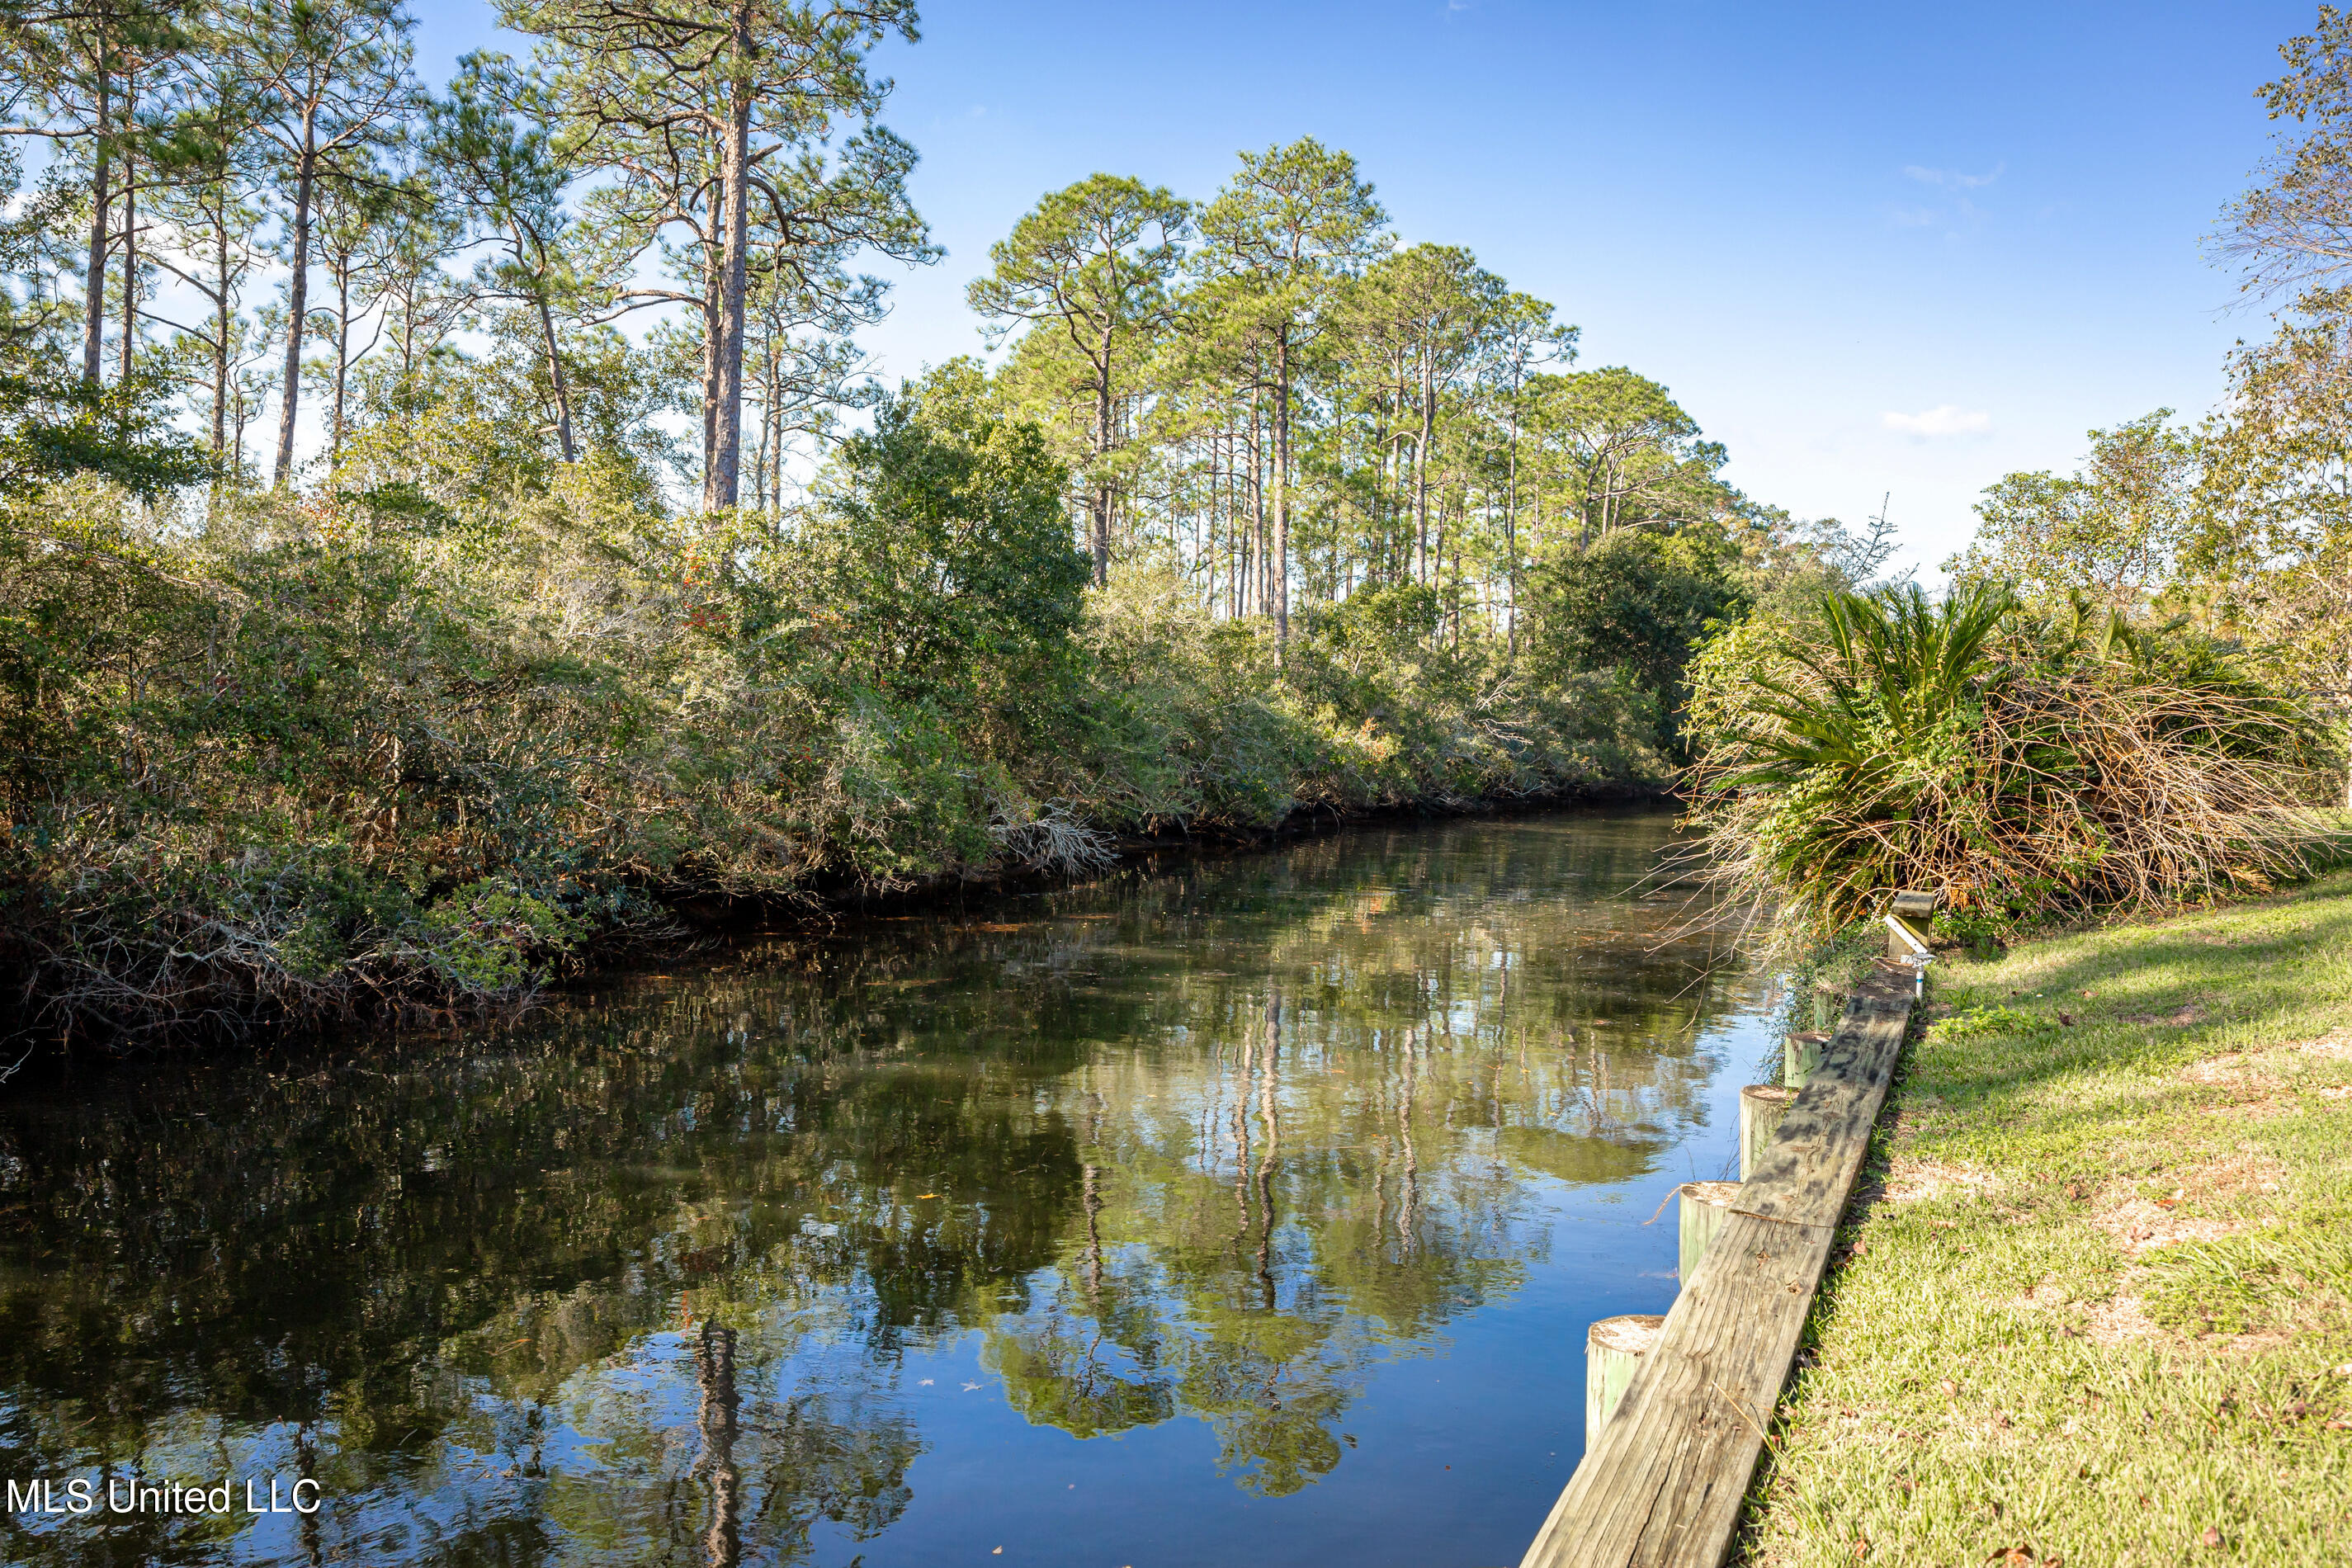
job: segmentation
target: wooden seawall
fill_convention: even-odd
[[[1912,971],[1887,964],[1856,990],[1838,1027],[1675,1305],[1606,1424],[1587,1436],[1587,1453],[1521,1563],[1527,1568],[1718,1568],[1729,1551],[1744,1499],[1824,1269],[1836,1225],[1855,1180],[1899,1053],[1915,996]]]

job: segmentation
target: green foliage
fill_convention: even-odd
[[[2078,590],[2125,610],[2142,611],[2167,584],[2198,527],[2194,498],[2205,456],[2196,432],[2169,425],[2170,409],[2160,409],[2112,429],[2091,431],[2092,450],[2084,469],[2072,477],[2026,471],[2009,475],[1987,489],[1976,509],[1982,521],[1976,542],[1948,567],[1964,577],[2010,584],[2030,599],[2058,603]]]
[[[1582,543],[1589,544],[1627,527],[1671,525],[1709,517],[1732,498],[1716,476],[1728,459],[1722,446],[1700,440],[1700,426],[1660,384],[1621,365],[1591,372],[1530,376],[1523,395],[1538,459],[1554,471]]]
[[[131,495],[151,499],[215,476],[215,463],[194,443],[170,426],[156,401],[156,386],[142,378],[102,385],[67,379],[58,374],[0,374],[0,500],[23,500],[48,483],[69,477],[89,476],[112,482]]]
[[[462,396],[420,402],[405,445],[355,440],[346,478],[369,481],[333,498],[223,497],[202,527],[131,510],[89,481],[54,487],[0,531],[0,727],[13,742],[0,770],[8,812],[5,965],[35,1000],[32,1026],[178,1036],[250,1024],[505,1005],[562,973],[602,933],[656,925],[701,895],[796,901],[840,886],[890,887],[1025,867],[1066,873],[1103,863],[1113,834],[1176,823],[1260,828],[1294,813],[1539,794],[1659,777],[1653,702],[1614,672],[1523,670],[1492,640],[1444,638],[1430,589],[1371,589],[1283,652],[1264,623],[1218,620],[1175,573],[1125,567],[1097,590],[1066,520],[1066,473],[1034,426],[1003,420],[952,371],[885,405],[789,515],[666,516],[641,466],[606,450],[521,477],[482,451]]]
[[[579,914],[495,878],[483,878],[453,889],[418,916],[414,930],[422,952],[453,992],[478,995],[509,995],[536,979],[536,958],[577,945],[589,932]]]
[[[2246,661],[2178,623],[2137,626],[2077,601],[2051,616],[2022,612],[2004,592],[1977,583],[1936,604],[1915,587],[1824,597],[1814,620],[1792,626],[1752,625],[1721,636],[1698,660],[1694,720],[1703,752],[1693,772],[1694,810],[1725,879],[1753,899],[1776,903],[1790,932],[1819,933],[1874,914],[1888,889],[1936,888],[1952,908],[1980,910],[1998,930],[2069,911],[2160,904],[2232,889],[2258,889],[2305,866],[2325,826],[2306,811],[2322,748],[2305,703]]]
[[[1307,138],[1247,154],[1206,204],[1108,172],[1047,195],[996,247],[971,302],[1017,340],[1001,370],[954,360],[892,402],[871,379],[854,333],[883,314],[887,285],[854,267],[938,257],[907,191],[917,153],[877,121],[889,89],[871,52],[917,32],[902,0],[819,16],[782,4],[639,9],[604,0],[506,0],[501,18],[535,40],[530,63],[469,54],[437,93],[414,79],[413,21],[394,0],[194,12],[139,3],[7,23],[29,64],[22,132],[52,141],[42,183],[0,221],[0,338],[40,372],[1,381],[0,558],[1,983],[24,980],[35,1026],[156,1030],[488,1003],[528,994],[603,931],[684,906],[1103,863],[1118,833],[1657,782],[1676,740],[1682,669],[1706,622],[1734,611],[1759,513],[1719,481],[1725,457],[1661,385],[1622,368],[1568,377],[1577,331],[1453,245],[1400,247],[1353,156]],[[167,275],[191,296],[173,324],[140,306]],[[170,428],[173,409],[208,426],[203,451]],[[23,162],[0,148],[0,188],[17,190]]]
[[[1314,632],[1319,642],[1356,671],[1393,666],[1420,659],[1430,647],[1442,622],[1442,605],[1435,590],[1423,584],[1402,583],[1369,585],[1315,616]]]
[[[1657,783],[1696,628],[1732,607],[1737,506],[1715,448],[1662,387],[1622,369],[1538,384],[1577,334],[1454,246],[1402,249],[1352,156],[1307,139],[1249,154],[1207,205],[1108,173],[1049,195],[998,247],[972,302],[1020,338],[997,373],[959,359],[887,400],[853,340],[887,295],[860,258],[936,257],[905,188],[915,151],[880,126],[871,49],[915,32],[912,8],[894,2],[816,25],[787,5],[646,15],[598,0],[515,0],[501,15],[539,41],[531,64],[468,55],[440,98],[416,90],[405,13],[382,0],[279,16],[236,5],[133,61],[131,12],[26,25],[79,63],[35,88],[57,178],[0,226],[0,270],[51,270],[134,187],[150,237],[70,302],[42,280],[0,333],[59,366],[79,326],[83,374],[1,383],[0,591],[1,983],[23,983],[30,1027],[162,1033],[489,1005],[529,994],[606,932],[715,905],[1104,863],[1118,834]],[[203,300],[145,379],[139,299],[166,269]],[[276,225],[293,271],[283,307],[252,308]],[[327,395],[324,450],[297,461],[302,389]],[[210,425],[206,455],[169,430],[170,400]],[[632,338],[616,323],[650,307],[672,318]],[[112,119],[134,79],[146,126]],[[120,380],[102,348],[125,318]]]
[[[811,602],[840,604],[845,611],[834,644],[848,668],[884,689],[961,705],[982,700],[1009,710],[1050,694],[1029,684],[1055,679],[1055,667],[1080,617],[1089,563],[1072,545],[1063,504],[1064,469],[1048,456],[1038,429],[972,416],[926,417],[919,404],[904,400],[882,406],[872,432],[849,437],[838,454],[841,479],[799,542],[814,560]]]
[[[2287,322],[2271,342],[2237,352],[2230,367],[2232,398],[2229,417],[2209,435],[2199,529],[2186,553],[2193,582],[2215,622],[2249,640],[2277,647],[2299,683],[2324,697],[2341,728],[2352,720],[2352,508],[2342,480],[2352,449],[2341,416],[2352,378],[2352,300],[2338,292],[2328,295],[2313,321]],[[2352,771],[2347,771],[2345,801],[2352,805]]]
[[[1049,427],[1060,431],[1071,467],[1086,468],[1096,580],[1102,583],[1108,570],[1110,511],[1119,479],[1132,475],[1117,455],[1121,432],[1113,408],[1137,390],[1137,370],[1177,309],[1171,285],[1180,269],[1192,216],[1191,204],[1133,179],[1098,174],[1047,196],[990,251],[994,270],[971,283],[966,295],[972,308],[1004,330],[1016,321],[1034,324],[1018,357]]]
[[[1940,1021],[1937,1026],[1939,1039],[1959,1041],[1984,1037],[2023,1037],[2044,1032],[2053,1032],[2058,1026],[2053,1019],[2002,1005],[1978,1005],[1963,1009]]]
[[[1719,625],[1737,618],[1746,609],[1747,596],[1735,576],[1723,536],[1696,531],[1668,535],[1626,529],[1606,538],[1591,550],[1560,556],[1536,572],[1530,585],[1535,605],[1528,650],[1533,662],[1575,672],[1623,671],[1647,694],[1661,715],[1666,745],[1678,742],[1675,719],[1684,705],[1685,671],[1694,654]]]

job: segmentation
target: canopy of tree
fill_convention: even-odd
[[[1453,245],[1399,246],[1365,172],[1313,138],[1241,155],[1227,184],[1198,199],[1107,173],[1079,180],[1013,221],[968,290],[1002,361],[953,357],[890,395],[869,374],[855,335],[886,306],[877,265],[936,262],[871,52],[918,32],[903,3],[509,0],[501,19],[535,41],[527,59],[472,54],[442,86],[419,81],[399,0],[205,9],[174,0],[0,7],[0,35],[26,67],[4,97],[0,170],[16,197],[0,234],[0,962],[37,1033],[234,1031],[257,1019],[485,1005],[524,994],[600,938],[709,910],[947,878],[1099,866],[1120,834],[1273,825],[1291,813],[1659,786],[1683,756],[1684,669],[1699,643],[1788,581],[1850,582],[1834,523],[1806,529],[1724,483],[1726,455],[1660,384],[1626,368],[1576,369],[1577,331]]]
[[[2039,603],[2059,604],[2076,592],[2126,614],[2175,616],[2240,648],[2287,687],[2311,696],[2341,731],[2352,720],[2352,16],[2323,5],[2316,29],[2281,47],[2285,73],[2256,89],[2284,134],[2255,184],[2223,212],[2216,258],[2238,268],[2246,297],[2274,307],[2270,340],[2240,345],[2228,361],[2228,397],[2204,418],[2175,424],[2168,408],[2091,436],[2089,460],[2078,474],[2013,473],[1985,492],[1979,541],[1951,565],[1965,577],[2012,583]]]

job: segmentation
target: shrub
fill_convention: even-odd
[[[1654,703],[1659,743],[1680,757],[1683,751],[1681,721],[1688,665],[1715,627],[1745,612],[1749,595],[1736,579],[1729,542],[1719,533],[1693,531],[1667,535],[1629,528],[1615,531],[1586,552],[1563,554],[1531,573],[1528,655],[1532,668],[1563,673],[1609,673],[1640,687]]]
[[[604,450],[501,497],[460,465],[364,471],[369,489],[317,498],[225,493],[196,512],[147,508],[93,478],[50,484],[36,503],[0,508],[0,978],[25,1000],[18,1028],[152,1038],[513,1005],[568,969],[596,937],[649,930],[708,897],[781,901],[1023,866],[1069,873],[1102,865],[1116,835],[1172,823],[1262,828],[1295,812],[1507,797],[1662,776],[1654,699],[1636,679],[1580,670],[1539,679],[1491,644],[1442,645],[1419,591],[1376,595],[1279,651],[1266,625],[1217,620],[1172,571],[1131,566],[1093,589],[1063,512],[1064,478],[1033,430],[909,399],[883,408],[802,506],[782,515],[667,516],[641,466]]]
[[[2075,603],[2042,616],[1979,584],[1934,604],[1913,584],[1869,595],[1831,594],[1809,624],[1753,623],[1717,638],[1698,661],[1693,721],[1702,749],[1688,775],[1693,816],[1718,879],[1748,897],[1774,905],[1790,934],[1811,938],[1874,913],[1886,889],[1940,889],[1951,907],[1977,911],[2000,928],[2075,911],[2162,905],[2215,891],[2259,889],[2305,868],[2328,828],[2308,807],[2319,790],[2320,732],[2301,700],[2265,682],[2248,660],[2178,625],[2136,627]]]

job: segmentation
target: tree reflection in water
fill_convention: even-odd
[[[0,1111],[0,1474],[317,1478],[332,1501],[315,1518],[15,1520],[6,1555],[26,1562],[790,1563],[886,1535],[920,1491],[916,1459],[939,1442],[908,1368],[969,1334],[1012,1412],[1087,1440],[1183,1418],[1213,1432],[1219,1465],[1247,1495],[1285,1498],[1332,1473],[1349,1449],[1342,1422],[1383,1363],[1441,1349],[1447,1324],[1513,1292],[1544,1255],[1557,1186],[1633,1179],[1699,1121],[1714,1060],[1698,1037],[1738,981],[1677,889],[1627,889],[1654,865],[1668,817],[1623,813],[1364,835],[1018,901],[976,919],[903,918],[751,946],[701,972],[618,986],[493,1038],[124,1068],[34,1087]]]

